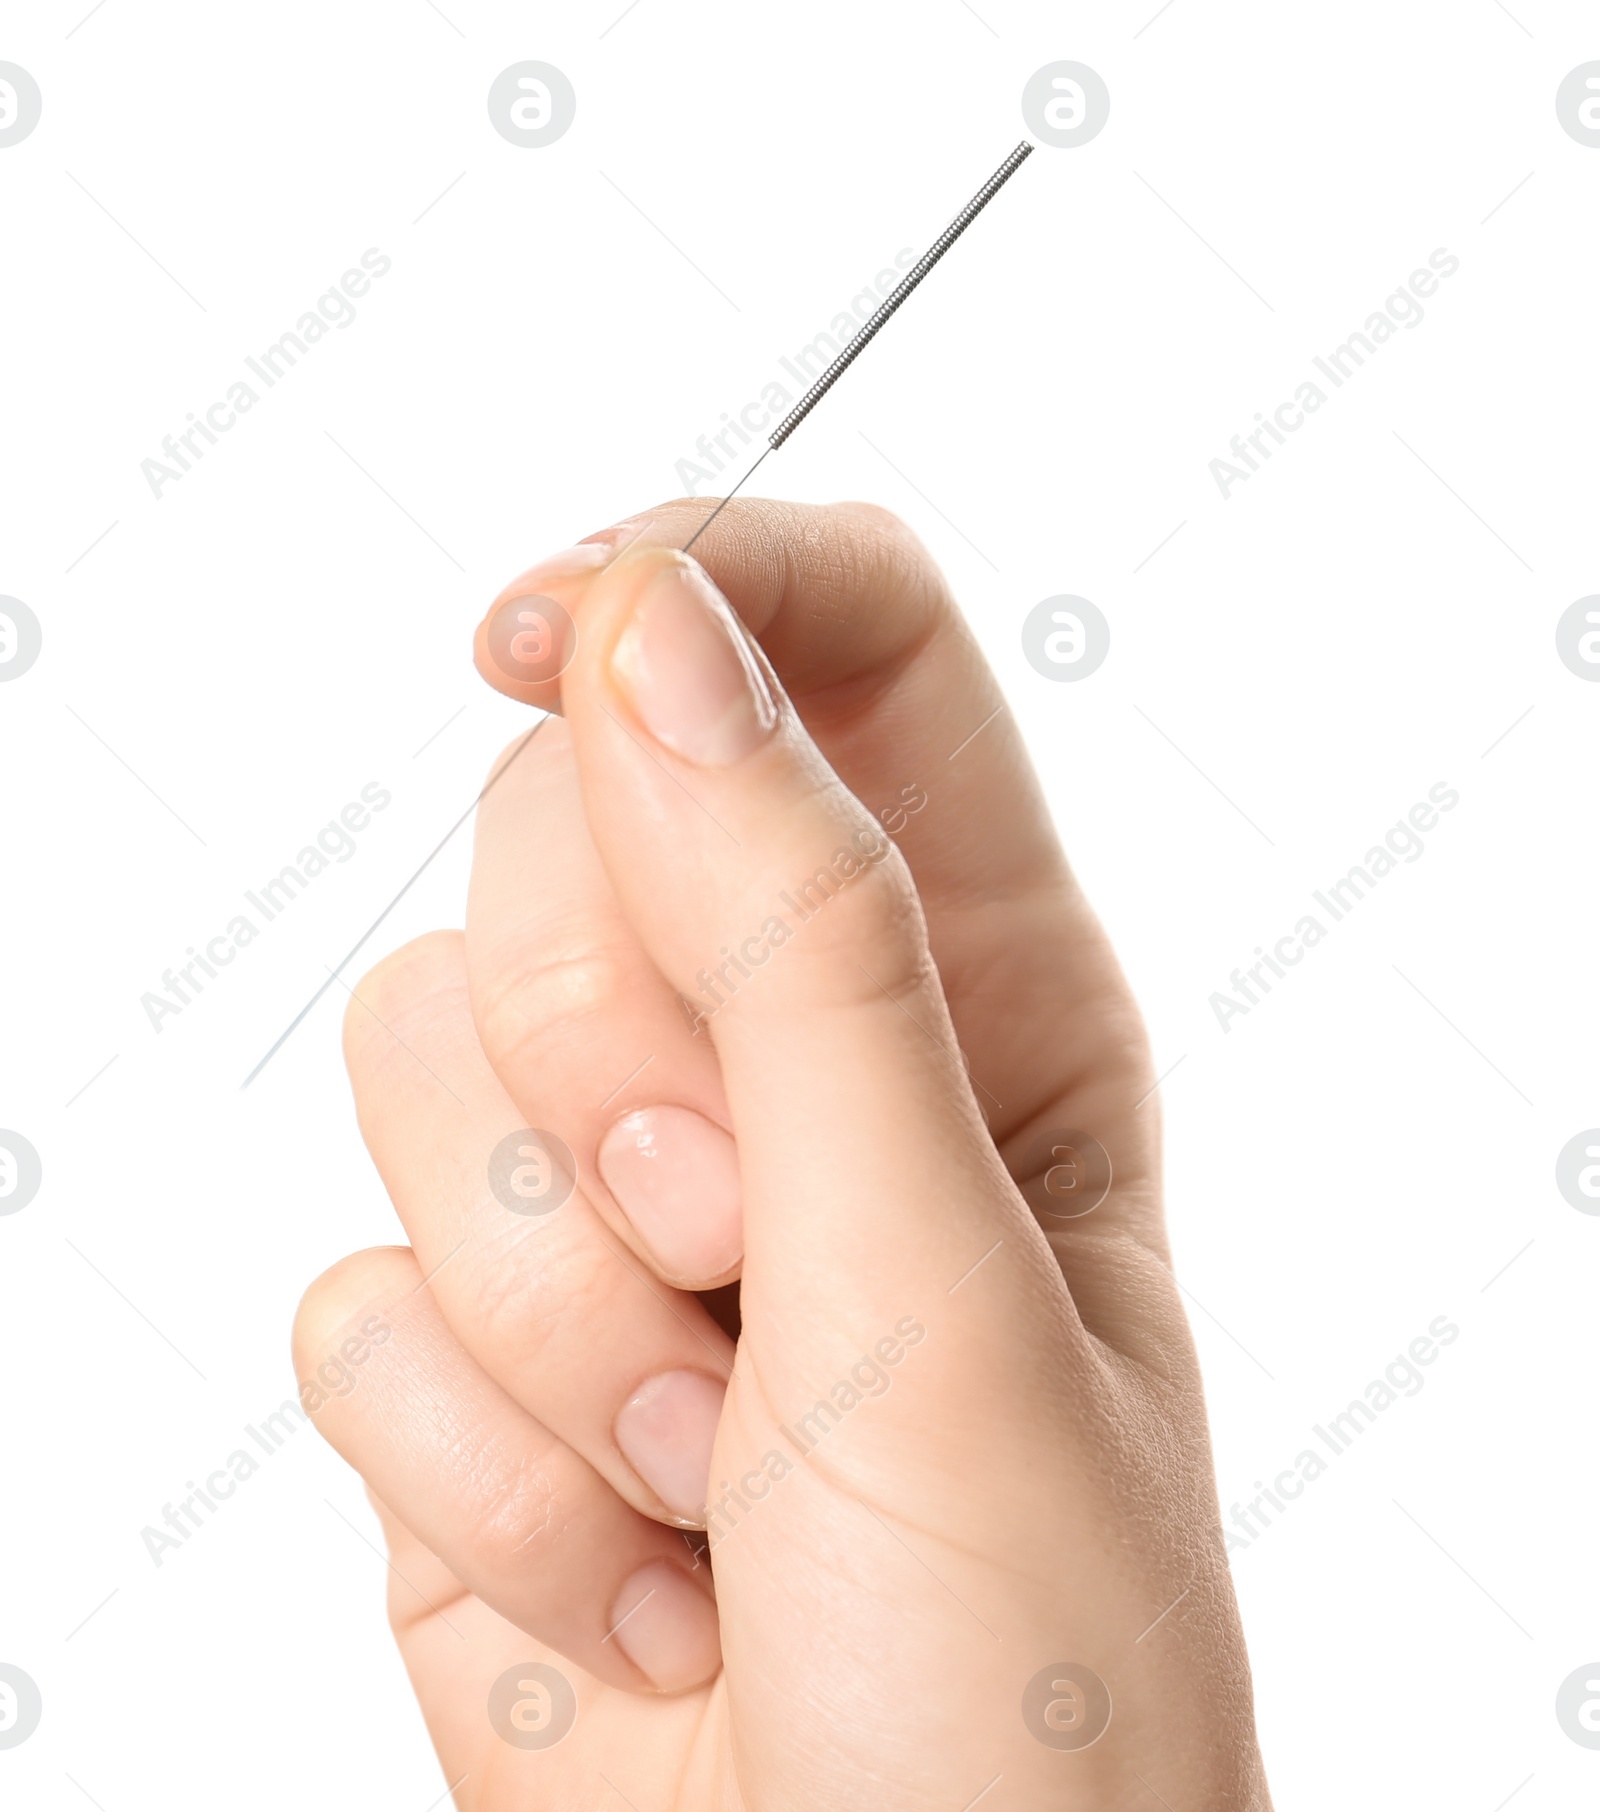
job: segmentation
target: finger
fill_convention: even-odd
[[[1042,1186],[1053,1160],[1052,1128],[1086,1129],[1114,1156],[1115,1188],[1092,1229],[1118,1221],[1162,1253],[1151,1063],[1141,1025],[1105,935],[1067,866],[1016,724],[939,570],[910,531],[887,512],[862,504],[819,507],[735,498],[695,545],[694,554],[756,637],[830,764],[896,842],[912,869],[954,1023],[984,1115],[1011,1168],[1040,1209],[1055,1207]],[[582,627],[588,585],[621,545],[679,547],[704,524],[712,505],[688,498],[592,537],[586,566],[557,562],[547,587]],[[515,694],[554,709],[562,688],[552,683]],[[480,672],[505,688],[480,634]],[[1063,1237],[1072,1237],[1077,1223],[1057,1221]]]
[[[707,1289],[736,1277],[742,1244],[738,1167],[719,1070],[708,1037],[694,1037],[677,995],[649,958],[623,915],[588,831],[567,726],[555,721],[509,765],[479,806],[466,931],[467,964],[474,1020],[487,1058],[526,1121],[555,1130],[577,1155],[590,1204],[659,1276],[684,1288]]]
[[[732,1346],[695,1297],[658,1283],[608,1231],[586,1201],[587,1177],[536,1120],[531,1129],[498,1082],[479,1044],[470,1014],[463,939],[443,932],[417,941],[386,960],[357,986],[346,1017],[346,1055],[363,1136],[448,1324],[467,1351],[512,1398],[581,1454],[635,1509],[691,1525],[699,1520]]]
[[[611,1689],[547,1645],[538,1642],[469,1593],[384,1502],[368,1491],[388,1549],[390,1622],[448,1785],[461,1812],[487,1812],[584,1803],[598,1768],[622,1752],[634,1759],[643,1776],[681,1766],[681,1758],[693,1745],[714,1688],[651,1698]],[[452,1628],[425,1610],[418,1616],[408,1578],[449,1609]]]
[[[610,539],[575,546],[539,561],[502,590],[475,635],[474,656],[481,672],[505,695],[547,710],[553,708],[547,700],[559,700],[559,679],[575,649],[577,636],[564,603],[613,558]]]
[[[600,1678],[630,1690],[681,1691],[712,1677],[720,1663],[716,1613],[706,1574],[680,1535],[630,1509],[587,1463],[516,1404],[472,1359],[450,1331],[409,1249],[383,1248],[351,1255],[318,1279],[306,1293],[295,1322],[294,1351],[302,1398],[321,1432],[434,1557],[426,1569],[392,1554],[392,1607],[398,1633],[425,1622],[466,1641],[457,1600],[463,1591]]]
[[[1027,1263],[1050,1263],[1038,1232],[1004,1174],[966,1082],[908,869],[888,837],[830,769],[705,574],[682,555],[631,550],[592,583],[584,604],[582,646],[563,683],[589,820],[620,902],[657,964],[685,996],[698,996],[719,1056],[740,1154],[745,1203],[746,1289],[783,1285],[776,1321],[806,1327],[844,1307],[882,1315],[887,1284],[947,1288],[992,1239],[1020,1241]]]
[[[644,519],[616,524],[603,534],[542,559],[504,587],[475,633],[474,658],[482,674],[508,696],[548,711],[559,709],[560,679],[575,653],[580,635],[570,607],[580,597],[584,586],[648,526]]]

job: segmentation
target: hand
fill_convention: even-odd
[[[480,670],[502,691],[563,713],[504,754],[480,810],[466,929],[408,945],[357,986],[345,1038],[361,1128],[412,1245],[351,1256],[311,1287],[296,1323],[296,1366],[306,1380],[354,1334],[364,1357],[315,1418],[373,1491],[391,1547],[391,1619],[449,1780],[478,1812],[579,1805],[768,1812],[868,1807],[1266,1808],[1243,1645],[1223,1550],[1199,1377],[1161,1230],[1157,1109],[1144,1035],[1121,973],[1062,856],[1017,732],[940,576],[908,531],[878,510],[733,503],[685,559],[707,506],[681,501],[545,563],[508,588],[477,638]],[[576,652],[559,680],[560,620],[551,599],[577,623]]]

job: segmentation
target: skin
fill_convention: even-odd
[[[477,636],[479,670],[499,691],[562,714],[503,753],[479,813],[467,928],[407,945],[361,981],[346,1020],[346,1052],[361,1128],[411,1243],[352,1255],[311,1286],[294,1328],[298,1376],[347,1355],[314,1419],[367,1482],[390,1542],[390,1620],[457,1803],[476,1812],[633,1805],[637,1812],[991,1807],[1266,1812],[1248,1668],[1223,1547],[1200,1380],[1161,1225],[1158,1108],[1144,1030],[1107,940],[1071,876],[1014,724],[937,568],[901,523],[870,507],[734,502],[684,559],[707,505],[681,500],[540,565],[506,590]],[[711,1544],[683,1528],[617,1440],[617,1414],[652,1379],[684,1372],[721,1405],[710,1463]],[[597,1156],[619,1121],[686,1108],[704,1128],[673,1211],[636,1225]],[[576,1187],[548,1213],[511,1213],[485,1180],[495,1146],[528,1126],[555,1132],[572,1153]],[[513,679],[494,652],[507,618],[536,595],[563,606],[577,645],[559,679]],[[525,1663],[556,1668],[576,1693],[577,1721],[552,1747],[517,1747],[496,1731],[487,1702],[502,1675],[536,1735],[546,1707]],[[771,702],[727,706],[682,611],[715,628],[721,594]],[[698,1026],[687,1011],[727,949],[749,954]],[[809,916],[781,904],[808,876],[858,866]],[[1110,1695],[1111,1722],[1093,1742],[1098,1700],[1077,1700],[1062,1664],[1092,1670]],[[1089,1133],[1110,1158],[1110,1191],[1096,1202],[1091,1148],[1065,1130]],[[388,1330],[353,1363],[345,1343],[364,1325]],[[777,913],[792,934],[751,943]]]

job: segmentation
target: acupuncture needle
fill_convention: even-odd
[[[1026,140],[1020,142],[863,324],[768,437],[768,445],[728,493],[716,505],[681,550],[687,553],[770,454],[785,444],[810,413],[1035,148]],[[424,873],[549,719],[548,713],[526,735],[408,880],[342,959],[240,1085],[247,1089]]]
[[[723,499],[718,503],[681,551],[688,551],[771,453],[783,445],[855,360],[1033,150],[1032,142],[1024,140],[1015,148],[863,324],[769,436],[768,445]]]

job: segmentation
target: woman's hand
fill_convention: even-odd
[[[315,1419],[374,1492],[390,1541],[392,1621],[457,1802],[483,1812],[551,1806],[779,1812],[841,1808],[1265,1809],[1247,1666],[1221,1540],[1199,1377],[1160,1226],[1157,1102],[1142,1028],[1113,955],[1067,868],[1016,730],[939,574],[906,529],[877,510],[734,502],[684,558],[707,506],[681,501],[535,568],[498,600],[477,640],[485,678],[562,716],[505,752],[480,810],[467,930],[418,940],[358,985],[345,1036],[361,1127],[411,1244],[351,1256],[311,1287],[295,1328],[302,1377],[365,1325],[364,1362]]]

